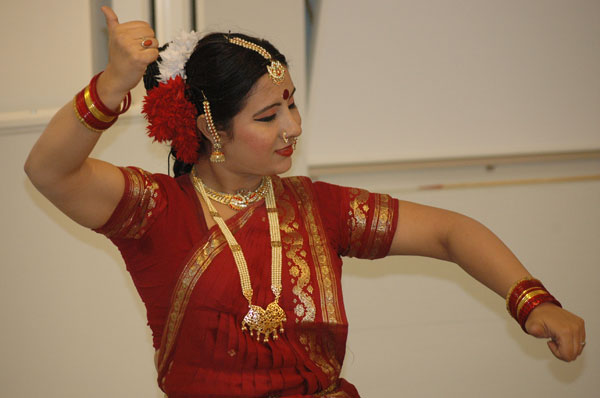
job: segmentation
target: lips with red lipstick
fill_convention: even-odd
[[[294,151],[293,146],[291,145],[288,146],[274,152],[282,156],[288,157],[292,155]]]

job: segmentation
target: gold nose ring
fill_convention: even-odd
[[[285,131],[283,131],[282,136],[284,143],[288,144],[290,140],[289,139],[287,135],[287,132]]]

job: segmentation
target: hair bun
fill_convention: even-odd
[[[160,73],[158,63],[163,59],[159,56],[156,60],[148,65],[144,74],[143,77],[144,86],[147,92],[158,86],[159,82],[158,80],[158,76]],[[168,43],[158,49],[159,53],[163,51],[168,47]]]

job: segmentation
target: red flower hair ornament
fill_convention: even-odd
[[[198,160],[199,138],[196,125],[197,113],[196,107],[185,97],[185,82],[181,76],[177,75],[165,83],[160,83],[145,96],[142,111],[148,121],[147,131],[149,136],[160,142],[170,141],[178,159],[186,163],[194,163]]]
[[[193,32],[181,33],[161,54],[161,60],[158,64],[160,73],[157,77],[159,84],[148,92],[144,99],[142,111],[148,122],[147,131],[149,136],[160,142],[170,141],[178,159],[186,163],[194,163],[198,160],[199,139],[198,130],[196,125],[197,113],[196,107],[186,98],[185,65],[200,38],[200,34]]]

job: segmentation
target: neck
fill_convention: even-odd
[[[221,164],[216,164],[212,163],[207,159],[201,159],[196,163],[195,168],[197,176],[202,180],[204,184],[214,190],[225,193],[234,194],[241,190],[246,190],[251,191],[257,188],[261,183],[263,176],[250,174],[233,172],[225,167]]]

